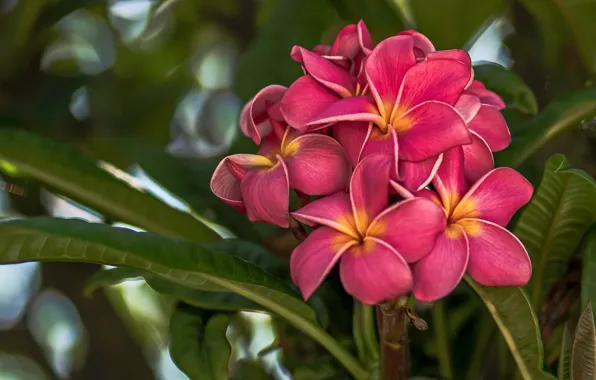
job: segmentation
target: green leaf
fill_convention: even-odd
[[[587,242],[584,252],[582,269],[581,288],[581,301],[583,305],[591,301],[596,306],[596,227],[593,227],[587,234],[586,240]]]
[[[175,238],[166,237],[147,232],[143,233],[75,220],[44,218],[34,218],[27,220],[13,220],[0,222],[0,263],[16,263],[30,261],[77,261],[136,268],[177,284],[199,289],[209,282],[245,297],[285,319],[326,348],[349,370],[356,379],[365,379],[368,373],[355,359],[317,324],[314,312],[289,285],[253,264],[241,259],[214,251],[206,246]]]
[[[485,0],[481,1],[469,0],[418,0],[409,2],[414,18],[417,30],[427,36],[433,43],[437,49],[444,49],[463,48],[468,41],[481,30],[483,26],[502,13],[505,4],[504,0]]]
[[[543,370],[544,362],[543,356],[544,352],[537,318],[524,291],[520,288],[514,287],[486,287],[478,284],[466,275],[466,281],[479,296],[489,311],[507,344],[523,380],[554,380],[554,377]]]
[[[563,337],[561,343],[561,352],[558,364],[558,380],[570,380],[570,363],[572,342],[572,338],[567,323],[564,327]]]
[[[592,118],[596,116],[596,87],[591,87],[569,94],[563,96],[553,101],[529,124],[521,138],[513,140],[509,148],[495,155],[497,166],[519,167],[525,161],[529,158],[548,142],[554,138],[567,132],[580,129],[581,122]]]
[[[580,317],[577,325],[571,353],[571,379],[578,380],[591,380],[595,378],[596,374],[595,368],[596,366],[596,328],[594,322],[594,317],[591,302],[588,302],[585,307]]]
[[[516,108],[525,113],[535,115],[538,111],[538,106],[536,98],[533,92],[515,72],[495,63],[489,62],[481,62],[474,64],[474,78],[479,80],[490,90],[495,92],[502,97],[508,107]]]
[[[192,216],[172,208],[146,193],[137,190],[99,167],[99,162],[68,145],[53,142],[23,131],[12,129],[0,129],[0,160],[8,161],[22,172],[32,177],[52,190],[101,213],[112,219],[150,231],[173,237],[179,237],[194,241],[214,241],[219,239],[217,234]]]
[[[381,0],[354,1],[352,0],[330,0],[339,14],[346,22],[342,27],[349,23],[358,23],[361,19],[365,22],[370,33],[374,41],[380,41],[397,33],[405,28],[400,17],[399,6],[392,6],[393,1]]]
[[[170,355],[175,364],[192,380],[226,380],[228,376],[228,365],[231,349],[226,337],[226,332],[230,319],[224,314],[211,315],[199,309],[192,309],[188,307],[179,306],[173,314],[170,321],[170,334],[171,338],[170,349]]]
[[[527,287],[534,310],[538,310],[547,291],[564,276],[568,263],[589,227],[596,222],[596,185],[590,177],[582,171],[570,170],[570,164],[563,155],[558,154],[553,156],[546,162],[541,182],[529,204],[522,211],[513,232],[523,243],[531,258],[533,271],[530,283]]]

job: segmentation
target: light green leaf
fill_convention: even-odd
[[[592,224],[596,223],[596,185],[583,171],[569,170],[570,164],[563,155],[554,155],[546,163],[541,183],[535,191],[533,198],[521,213],[514,230],[515,235],[522,241],[528,252],[532,261],[533,271],[531,281],[527,287],[534,310],[538,310],[547,291],[564,276],[569,261],[579,245],[584,234]]]
[[[596,375],[596,328],[594,322],[594,317],[591,302],[588,302],[585,307],[579,319],[573,343],[571,357],[571,380],[593,380]]]
[[[229,322],[229,318],[223,314],[210,315],[211,313],[205,311],[184,306],[179,306],[171,317],[170,324],[170,334],[171,338],[170,349],[170,355],[175,364],[192,380],[228,380],[228,365],[231,349],[226,337],[226,332]]]
[[[68,145],[53,142],[33,134],[19,130],[2,128],[0,132],[0,160],[8,161],[22,172],[32,177],[50,189],[103,214],[112,219],[150,231],[173,237],[179,237],[194,241],[215,241],[220,239],[216,233],[190,215],[172,208],[146,193],[137,190],[99,167],[99,162]]]
[[[495,92],[502,97],[508,107],[514,107],[525,113],[535,115],[538,111],[538,106],[536,98],[533,92],[515,72],[495,63],[489,62],[474,63],[474,78],[479,80],[490,90]]]
[[[486,287],[478,284],[466,275],[466,281],[479,296],[484,303],[495,322],[508,346],[511,353],[517,365],[519,372],[524,380],[553,380],[556,378],[543,370],[544,362],[544,352],[537,318],[524,291],[520,288],[514,287]]]
[[[514,139],[510,147],[503,151],[495,154],[495,158],[497,166],[518,167],[535,153],[548,142],[559,135],[575,130],[579,129],[582,121],[591,119],[596,116],[596,87],[592,87],[577,91],[573,93],[565,95],[551,102],[528,126],[524,131],[524,134],[518,139]]]
[[[596,305],[596,225],[587,234],[586,240],[587,242],[584,251],[582,270],[581,287],[581,297],[582,305],[592,301],[593,306]]]
[[[558,364],[558,380],[570,380],[570,363],[572,342],[572,338],[567,323],[564,327],[563,337],[561,343],[561,352]]]

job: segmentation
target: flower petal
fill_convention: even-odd
[[[396,35],[410,35],[413,39],[414,49],[414,53],[417,58],[424,58],[430,53],[435,51],[435,48],[431,41],[424,35],[414,30],[406,30],[401,32]]]
[[[321,283],[345,251],[357,242],[352,238],[327,227],[321,227],[316,229],[299,245],[294,250],[291,255],[290,262],[290,270],[292,279],[301,291],[304,299],[307,300]]]
[[[453,210],[465,194],[468,188],[464,175],[464,159],[462,147],[456,147],[450,149],[444,153],[443,161],[433,181],[433,185],[440,196],[443,204],[448,214]]]
[[[506,105],[500,97],[495,93],[489,90],[478,80],[474,80],[471,84],[466,90],[469,91],[477,95],[480,99],[483,105],[484,104],[490,105],[500,110],[504,109]]]
[[[294,46],[291,52],[291,57],[296,61],[302,64],[307,72],[310,75],[321,84],[337,93],[339,96],[346,97],[352,96],[355,91],[356,79],[345,70],[333,63],[317,54],[298,46]]]
[[[246,209],[249,220],[256,222],[265,222],[285,228],[289,227],[289,185],[287,169],[280,157],[278,163],[271,168],[263,169],[255,169],[248,172],[241,181],[240,188],[241,193]]]
[[[363,21],[361,21],[356,24],[352,24],[345,27],[340,31],[330,49],[328,55],[347,57],[352,60],[358,55],[363,52],[366,54],[370,53],[373,46],[371,38],[367,28]]]
[[[279,102],[282,98],[287,88],[280,85],[271,85],[264,88],[257,93],[252,100],[246,104],[241,114],[240,121],[240,127],[243,133],[254,141],[258,146],[262,138],[269,134],[272,130],[270,122],[270,116],[267,111],[272,105]]]
[[[436,157],[432,157],[426,160],[418,162],[412,162],[403,160],[399,161],[399,166],[400,182],[408,191],[415,192],[421,190],[429,184],[436,174],[443,160],[443,154],[441,154]]]
[[[468,264],[469,254],[469,248],[467,239],[462,227],[455,224],[449,226],[447,230],[437,238],[435,246],[431,252],[413,265],[414,286],[413,293],[416,298],[421,301],[428,302],[434,301],[443,297],[453,291],[464,275]]]
[[[351,179],[350,188],[350,194],[353,212],[357,227],[361,234],[364,234],[370,222],[388,205],[389,187],[389,177],[391,161],[391,157],[384,154],[375,154],[367,157],[360,162],[355,168]]]
[[[392,128],[388,128],[388,132],[385,133],[381,132],[379,128],[373,126],[369,131],[368,135],[360,156],[360,160],[361,160],[370,155],[379,153],[389,155],[392,160],[392,165],[390,175],[393,178],[398,178],[399,174],[398,170],[399,170],[398,164],[399,150],[397,135],[396,131]]]
[[[374,48],[368,57],[365,64],[365,70],[368,81],[369,87],[376,102],[381,115],[384,119],[388,118],[397,100],[401,84],[406,72],[415,65],[416,61],[413,51],[413,40],[410,36],[400,35],[385,39]]]
[[[523,245],[516,236],[504,228],[488,221],[471,219],[466,221],[475,226],[473,233],[467,233],[470,250],[470,255],[468,271],[473,279],[486,286],[522,286],[528,283],[532,270],[531,262],[527,252]]]
[[[360,238],[356,229],[352,211],[350,198],[347,192],[339,192],[334,194],[318,199],[310,203],[291,213],[294,218],[301,222],[310,226],[323,225],[334,229],[355,238]]]
[[[399,109],[409,109],[421,103],[428,101],[439,101],[454,106],[468,82],[470,78],[470,66],[466,65],[454,60],[439,59],[421,62],[410,68],[405,75],[399,100]]]
[[[471,133],[472,137],[472,144],[462,145],[464,157],[464,175],[468,184],[473,184],[480,178],[494,168],[494,160],[493,155],[488,145],[482,138],[472,131]]]
[[[468,124],[469,128],[479,134],[486,142],[493,152],[502,150],[508,147],[511,142],[511,135],[506,122],[500,111],[495,107],[488,105],[482,105],[473,120]]]
[[[442,50],[428,53],[427,60],[453,60],[464,64],[470,68],[472,64],[471,56],[464,50],[460,49],[452,49],[450,50]]]
[[[397,250],[406,261],[410,263],[419,260],[432,250],[438,235],[445,230],[446,222],[446,216],[442,208],[432,201],[424,198],[412,198],[398,203],[390,207],[379,215],[370,225],[366,233],[369,236],[381,239]]]
[[[367,27],[363,20],[360,20],[357,24],[357,30],[360,46],[363,51],[366,55],[370,54],[374,46],[371,36]]]
[[[328,55],[330,50],[330,46],[328,45],[324,45],[320,44],[313,47],[312,51],[317,54],[322,55]]]
[[[464,91],[459,98],[454,107],[460,114],[463,118],[466,123],[469,123],[476,115],[481,107],[481,103],[479,98],[474,94],[468,91]]]
[[[337,95],[320,84],[308,75],[299,78],[289,87],[281,101],[280,106],[280,112],[289,125],[301,131],[305,131],[307,128],[306,123],[338,99]]]
[[[287,144],[284,148],[285,161],[288,171],[290,187],[308,195],[324,195],[347,189],[351,171],[350,165],[343,149],[339,143],[331,137],[319,134],[307,134],[298,137]]]
[[[360,155],[369,132],[369,129],[374,127],[368,122],[356,122],[347,121],[334,124],[333,129],[333,133],[338,142],[342,145],[352,166],[355,167],[359,161]]]
[[[519,173],[513,169],[504,167],[494,169],[485,175],[473,185],[454,210],[452,216],[454,220],[466,218],[476,218],[486,220],[502,226],[506,226],[517,210],[529,202],[532,196],[533,188],[531,184]]]
[[[350,247],[343,256],[340,263],[340,275],[342,283],[347,293],[355,297],[363,303],[371,305],[396,298],[408,294],[412,288],[412,273],[406,262],[399,253],[386,243],[378,239],[372,238],[365,238],[363,244]]]
[[[310,119],[306,125],[310,127],[323,126],[327,126],[342,121],[363,121],[380,123],[384,123],[384,121],[377,112],[377,108],[367,96],[355,96],[338,100],[330,104],[319,113]]]
[[[412,109],[401,118],[407,121],[407,129],[398,132],[400,149],[399,154],[400,159],[411,161],[421,161],[434,157],[450,148],[460,145],[470,143],[471,139],[469,131],[463,119],[455,109],[447,104],[433,101],[423,103]]]

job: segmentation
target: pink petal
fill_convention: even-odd
[[[263,169],[255,169],[248,172],[241,181],[240,189],[249,220],[256,222],[265,222],[285,228],[289,227],[289,186],[287,169],[283,161],[278,156],[279,162],[271,168]]]
[[[385,120],[389,117],[395,104],[396,104],[402,81],[408,69],[415,65],[416,61],[413,51],[413,39],[409,36],[402,35],[387,38],[377,45],[372,51],[368,57],[365,64],[365,70],[368,81],[369,87],[376,102],[381,115]]]
[[[443,205],[442,201],[440,197],[435,191],[428,189],[423,189],[413,194],[415,197],[419,197],[428,199],[432,201],[441,207],[443,207]]]
[[[469,254],[469,247],[466,235],[460,226],[454,224],[449,226],[447,230],[437,238],[435,247],[428,255],[424,257],[413,266],[414,285],[413,294],[419,301],[430,302],[442,298],[453,291],[464,275],[468,264]]]
[[[401,184],[400,183],[393,180],[390,180],[390,184],[393,191],[393,193],[397,194],[403,198],[406,199],[414,198],[415,196]]]
[[[347,293],[355,297],[363,303],[371,305],[394,299],[399,296],[407,295],[412,289],[412,274],[407,264],[397,251],[381,240],[373,238],[366,238],[362,245],[350,247],[343,256],[340,263],[340,275],[342,283]]]
[[[389,187],[389,176],[391,161],[391,157],[383,154],[375,154],[367,157],[360,162],[354,170],[350,185],[350,194],[353,212],[357,227],[361,234],[364,234],[370,222],[388,205]]]
[[[246,154],[237,154],[224,158],[219,164],[213,174],[210,184],[211,191],[218,197],[228,204],[242,212],[246,211],[242,200],[240,188],[240,182],[248,171],[254,168],[267,167],[272,164],[270,160],[262,156]]]
[[[471,84],[466,90],[469,91],[477,95],[480,99],[483,105],[484,104],[490,105],[500,110],[504,109],[506,105],[500,97],[495,93],[489,90],[478,80],[474,80]]]
[[[334,194],[321,198],[307,204],[296,211],[292,212],[292,216],[299,221],[310,226],[324,225],[351,236],[355,238],[360,238],[356,229],[352,211],[350,198],[348,194],[344,192],[339,192]]]
[[[471,56],[464,50],[458,49],[452,49],[450,50],[442,50],[428,53],[427,60],[453,60],[464,64],[470,68],[472,64]]]
[[[309,76],[305,75],[296,80],[288,89],[281,101],[280,106],[280,112],[289,125],[301,131],[305,131],[308,128],[306,124],[316,115],[338,100],[338,95],[329,90]]]
[[[344,27],[338,34],[335,40],[331,46],[330,50],[328,55],[337,56],[342,56],[347,58],[352,59],[361,51],[358,33],[358,29],[356,24],[351,24]]]
[[[454,107],[460,114],[463,118],[466,123],[469,123],[476,115],[481,107],[481,103],[479,98],[474,94],[468,91],[464,91],[459,98]]]
[[[355,89],[356,79],[352,76],[348,72],[337,65],[322,57],[310,51],[295,45],[291,52],[291,57],[298,62],[304,65],[305,69],[313,78],[326,87],[336,92],[339,96],[346,97],[353,96]]]
[[[319,134],[307,134],[294,139],[284,147],[284,153],[289,152],[290,156],[285,156],[285,162],[288,169],[290,187],[308,195],[326,195],[341,190],[346,190],[350,176],[351,168],[344,151],[340,144],[331,137]]]
[[[465,194],[468,188],[464,175],[464,159],[462,147],[457,147],[448,150],[444,154],[443,161],[433,181],[433,184],[442,201],[443,205],[449,214],[456,206]]]
[[[240,121],[240,127],[244,134],[252,139],[258,146],[263,138],[273,130],[269,120],[268,110],[272,104],[277,103],[281,100],[287,88],[279,85],[271,85],[264,88],[257,93],[253,99],[246,104],[241,114]]]
[[[470,219],[465,222],[474,224],[473,233],[467,232],[470,250],[470,255],[468,271],[473,279],[486,286],[522,286],[528,283],[531,276],[532,268],[530,259],[526,250],[517,237],[503,227],[487,221]]]
[[[357,30],[359,42],[361,48],[366,55],[370,54],[370,53],[374,47],[374,45],[368,29],[366,25],[363,20],[362,20],[357,23]]]
[[[330,50],[330,46],[329,45],[325,45],[319,44],[321,45],[317,45],[311,50],[315,53],[321,55],[328,55]]]
[[[367,122],[354,122],[348,121],[344,122],[340,122],[333,125],[333,133],[335,137],[345,150],[346,154],[349,159],[352,166],[355,167],[359,161],[360,154],[367,137],[369,128],[373,128],[374,127]]]
[[[435,241],[438,235],[446,229],[446,216],[442,208],[432,201],[424,198],[412,198],[395,204],[380,214],[370,225],[367,231],[367,236],[376,237],[384,241],[396,249],[407,262],[416,262],[431,251],[435,245]]]
[[[506,226],[517,210],[529,202],[532,196],[533,188],[531,184],[519,173],[513,169],[504,167],[492,170],[474,184],[460,202],[453,212],[453,219],[457,220],[465,218],[478,218],[498,224],[502,226]]]
[[[280,152],[281,144],[282,140],[277,136],[277,133],[273,134],[270,134],[265,137],[262,142],[257,153],[258,155],[266,157],[274,156],[276,152]],[[294,129],[289,127],[286,129]]]
[[[373,126],[370,129],[360,156],[360,160],[361,160],[370,155],[379,153],[389,155],[392,160],[392,165],[390,175],[393,178],[398,178],[399,172],[398,161],[399,151],[397,135],[396,131],[392,128],[388,128],[388,132],[385,133],[381,132],[379,128]]]
[[[404,131],[398,132],[400,148],[400,158],[409,161],[421,161],[434,157],[450,148],[460,145],[471,143],[471,138],[467,127],[464,121],[457,111],[447,104],[438,102],[425,102],[412,109],[402,117],[408,123],[408,128]]]
[[[294,250],[291,255],[290,262],[290,271],[293,282],[299,287],[305,300],[307,300],[321,283],[345,251],[358,242],[352,238],[327,227],[321,227],[316,229],[299,245]]]
[[[424,35],[414,30],[404,30],[406,31],[399,32],[398,35],[408,35],[412,37],[414,42],[414,52],[417,58],[424,58],[430,53],[435,51],[435,48],[431,41]]]
[[[408,109],[427,101],[439,101],[451,105],[455,105],[470,78],[470,67],[454,60],[445,60],[441,59],[421,62],[408,70],[404,78],[401,95],[399,102],[399,108],[404,109]]]
[[[414,192],[421,190],[429,184],[435,176],[443,160],[443,154],[438,155],[440,156],[430,158],[426,160],[418,162],[412,162],[403,160],[399,161],[399,172],[402,185],[409,191]]]
[[[494,169],[494,160],[493,155],[488,145],[482,138],[472,131],[472,144],[462,145],[464,157],[464,175],[468,184],[472,184],[474,183],[485,174]]]
[[[483,104],[476,115],[470,123],[468,124],[469,128],[479,134],[487,143],[493,152],[502,150],[508,147],[511,142],[511,134],[504,118],[498,109],[492,106]]]
[[[378,115],[376,107],[368,97],[364,96],[356,96],[342,99],[330,104],[319,113],[310,119],[306,125],[310,127],[327,126],[342,121],[364,121],[384,124],[384,120]]]

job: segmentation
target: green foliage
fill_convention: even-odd
[[[563,155],[555,155],[548,160],[545,166],[542,180],[531,201],[522,212],[513,231],[521,240],[529,253],[533,266],[533,274],[528,289],[534,310],[538,310],[545,294],[555,283],[563,277],[567,270],[567,265],[584,234],[592,224],[596,222],[596,182],[581,171],[570,170],[570,164]]]
[[[592,303],[592,305],[596,305],[596,227],[594,227],[586,234],[586,246],[584,250],[581,290],[581,300],[582,304]]]
[[[230,320],[225,314],[213,314],[200,309],[192,308],[180,305],[173,314],[170,321],[170,334],[171,338],[170,349],[170,355],[175,364],[192,380],[228,380],[228,363],[231,350],[226,337],[226,331]]]
[[[579,319],[576,329],[572,348],[570,369],[571,373],[571,379],[580,379],[584,380],[593,379],[596,375],[596,330],[591,302],[588,302],[585,307]]]
[[[561,352],[559,361],[558,366],[558,380],[570,380],[570,366],[572,343],[572,338],[571,334],[569,330],[568,324],[565,324],[564,329],[563,337],[561,341]]]

